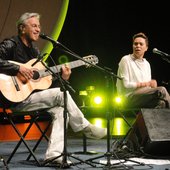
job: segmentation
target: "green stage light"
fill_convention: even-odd
[[[90,106],[99,107],[104,106],[105,100],[103,92],[97,92],[95,91],[95,87],[91,85],[89,86],[87,86],[85,92],[86,90],[86,96],[87,94],[86,99],[87,99],[86,101],[88,102],[86,102],[88,106]]]
[[[124,107],[125,105],[125,99],[121,96],[115,96],[113,99],[113,105],[119,108],[120,107]]]
[[[94,97],[94,103],[98,105],[100,105],[102,102],[103,101],[101,96],[98,96]]]
[[[115,98],[115,102],[118,104],[122,102],[122,98],[118,96],[116,97]]]
[[[59,15],[57,19],[56,23],[53,27],[53,32],[52,30],[51,37],[55,40],[57,40],[59,36],[61,31],[64,24],[64,23],[67,13],[69,2],[69,0],[62,0],[61,3],[62,3]],[[46,53],[50,54],[53,48],[53,46],[51,42],[48,42],[42,51],[42,54]],[[42,60],[46,61],[49,55],[48,55]]]
[[[58,60],[60,65],[61,64],[62,64],[70,62],[69,61],[68,56],[64,55],[60,55],[62,56],[59,56]]]
[[[105,104],[105,94],[102,92],[96,92],[98,93],[93,93],[90,97],[90,99],[91,105],[99,107],[103,107]]]
[[[87,96],[87,94],[88,96],[87,91],[83,90],[84,91],[79,91],[79,95],[82,96]]]

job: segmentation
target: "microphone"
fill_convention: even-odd
[[[45,55],[49,54],[47,53],[42,54],[44,55],[39,54],[37,59],[36,59],[34,63],[33,62],[31,66],[33,66],[43,59]]]
[[[165,56],[170,57],[170,55],[157,49],[158,48],[154,48],[153,51],[153,53],[163,56]]]
[[[39,36],[41,38],[45,40],[46,40],[50,41],[53,45],[54,47],[58,47],[66,52],[71,53],[73,55],[77,55],[69,49],[61,43],[57,41],[56,41],[50,37],[44,34],[45,33],[40,33]]]
[[[39,34],[40,38],[41,38],[45,40],[46,40],[50,41],[53,45],[54,46],[60,45],[61,44],[57,41],[56,41],[50,37],[44,34],[45,33],[41,33]]]

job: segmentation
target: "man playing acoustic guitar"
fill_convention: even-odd
[[[4,98],[3,104],[11,107],[16,111],[32,111],[42,109],[46,109],[52,115],[53,119],[52,129],[48,146],[45,156],[45,160],[49,160],[54,158],[60,155],[63,151],[64,138],[63,134],[64,130],[63,119],[63,107],[64,103],[63,94],[59,87],[53,88],[46,88],[42,87],[43,90],[36,91],[32,90],[30,95],[24,96],[22,101],[22,95],[26,92],[27,83],[30,90],[32,88],[33,84],[38,82],[33,80],[35,76],[35,72],[32,65],[28,62],[36,60],[36,59],[40,52],[32,43],[33,42],[38,41],[41,29],[40,24],[40,15],[37,13],[24,13],[17,22],[18,35],[11,38],[7,39],[0,43],[0,69],[1,93],[3,94]],[[87,137],[95,139],[100,139],[104,137],[107,133],[106,128],[100,128],[93,125],[85,118],[83,114],[79,109],[68,92],[67,93],[67,107],[69,119],[69,123],[74,132],[82,131]],[[62,79],[67,80],[69,79],[71,73],[71,69],[65,64],[62,68]],[[62,162],[62,157],[61,157],[54,161],[61,164]],[[15,89],[16,94],[12,95],[11,89]],[[44,81],[50,81],[51,77],[47,76],[49,78]],[[35,63],[35,67],[39,65],[39,63]],[[7,81],[6,85],[3,85],[6,79]],[[20,98],[17,99],[17,93]],[[7,88],[10,90],[3,90]],[[14,101],[16,96],[16,102]]]

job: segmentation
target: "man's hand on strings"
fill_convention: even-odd
[[[71,70],[69,66],[66,64],[62,66],[62,77],[64,80],[68,80],[71,74]]]
[[[19,71],[17,75],[18,78],[24,83],[28,82],[27,81],[27,80],[32,79],[34,74],[33,70],[27,68],[21,65],[20,66]]]

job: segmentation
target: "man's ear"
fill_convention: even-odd
[[[146,48],[146,51],[148,51],[148,45]]]
[[[20,25],[19,27],[20,31],[22,34],[25,33],[25,26],[24,25]]]

